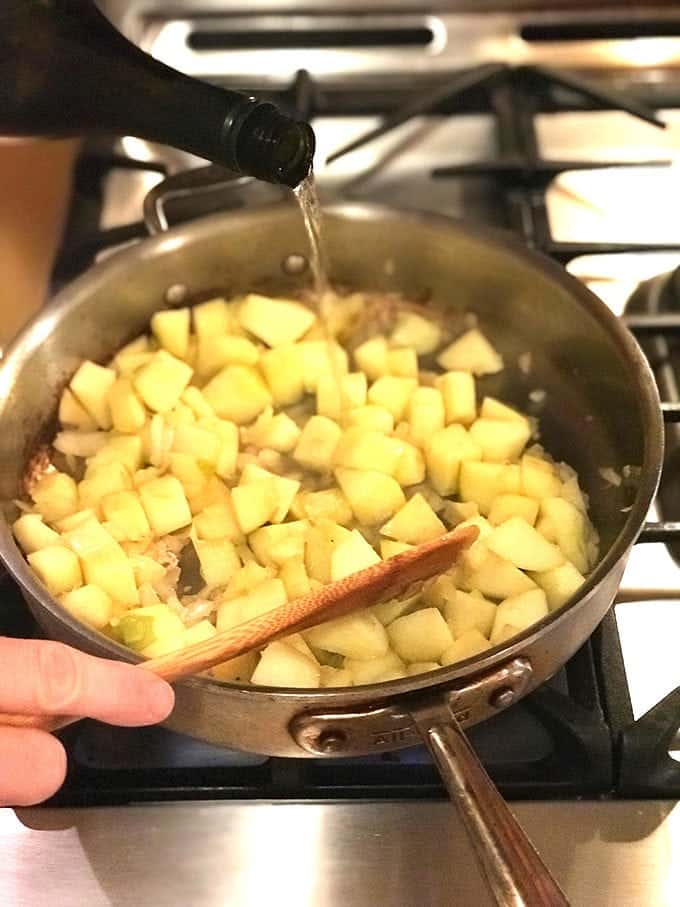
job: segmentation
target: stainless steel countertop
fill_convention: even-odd
[[[116,808],[0,810],[0,904],[10,907],[34,907],[48,902],[55,907],[226,907],[258,907],[271,901],[279,907],[336,907],[438,907],[445,904],[484,907],[489,901],[455,811],[448,803],[399,802],[317,804],[195,803],[120,807]],[[513,808],[576,907],[675,907],[680,901],[680,807],[670,801],[621,802],[537,802],[513,804]]]

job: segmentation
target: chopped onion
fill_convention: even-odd
[[[58,432],[53,444],[56,450],[68,456],[74,456],[84,458],[93,456],[104,447],[109,438],[108,433],[99,431],[91,432],[82,432],[70,430]]]

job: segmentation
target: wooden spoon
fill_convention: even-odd
[[[265,645],[274,640],[362,608],[392,599],[404,594],[409,588],[451,568],[462,554],[478,537],[478,527],[468,526],[453,531],[323,587],[315,592],[276,608],[238,626],[180,650],[138,663],[139,667],[148,670],[169,681],[197,673]],[[0,726],[33,727],[53,731],[77,721],[79,717],[14,715],[0,713]]]

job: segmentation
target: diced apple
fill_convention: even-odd
[[[114,607],[111,599],[99,586],[85,585],[66,593],[60,597],[60,602],[69,613],[77,619],[97,629],[104,629],[114,615]]]
[[[480,331],[476,329],[471,329],[462,335],[442,352],[437,359],[438,364],[447,371],[457,370],[470,372],[478,376],[497,373],[502,370],[504,366],[503,359]]]
[[[228,365],[237,364],[249,366],[256,366],[261,356],[258,347],[251,341],[244,337],[229,335],[217,335],[200,338],[198,343],[196,369],[196,373],[203,379],[211,378],[219,371]]]
[[[103,515],[106,520],[115,525],[118,539],[137,541],[151,536],[151,529],[144,510],[141,505],[138,493],[131,491],[119,491],[104,496],[101,500],[101,506]]]
[[[476,629],[472,628],[461,635],[442,655],[440,659],[440,665],[445,666],[470,658],[483,652],[491,648],[491,645],[487,638]]]
[[[304,556],[305,542],[310,526],[308,520],[299,520],[275,525],[264,526],[252,533],[249,538],[249,543],[259,562],[266,566],[274,565],[282,567],[292,558],[302,560]]]
[[[545,592],[549,610],[556,610],[574,596],[585,582],[585,578],[572,563],[567,562],[551,570],[532,574],[532,578]]]
[[[318,663],[318,661],[312,650],[307,643],[301,633],[298,632],[281,638],[281,641],[291,646],[303,654],[304,654],[316,663]]]
[[[422,598],[426,605],[437,608],[443,612],[448,603],[454,600],[456,593],[456,585],[455,578],[448,574],[442,574],[424,584],[422,591]]]
[[[228,494],[225,498],[205,507],[194,517],[193,526],[199,539],[207,540],[215,540],[224,539],[234,542],[242,540],[242,532],[239,525],[231,496]]]
[[[457,589],[454,598],[446,603],[444,613],[446,620],[454,638],[458,638],[470,629],[476,629],[483,635],[488,638],[492,630],[497,608],[496,604],[475,593],[467,593]]]
[[[162,580],[166,573],[165,567],[152,558],[146,555],[136,555],[129,558],[134,574],[135,580],[138,586],[146,584],[154,585]]]
[[[350,427],[343,433],[335,452],[335,460],[339,466],[360,470],[373,470],[392,475],[396,472],[404,447],[404,443],[398,439],[386,436],[376,431],[354,427]]]
[[[114,382],[109,391],[108,398],[113,428],[117,431],[123,433],[135,433],[141,430],[145,423],[147,415],[146,409],[135,391],[129,378],[121,377]]]
[[[203,389],[204,397],[219,416],[240,425],[248,423],[257,417],[272,401],[272,395],[261,376],[254,368],[240,365],[231,365],[226,367],[211,379]]]
[[[437,492],[441,495],[448,495],[454,493],[458,486],[460,467],[463,462],[480,460],[482,455],[480,449],[462,425],[458,424],[452,424],[435,433],[426,444],[425,455],[429,479]]]
[[[315,323],[316,317],[312,311],[298,302],[279,298],[275,299],[255,294],[248,294],[238,308],[237,316],[241,326],[271,347],[278,347],[299,340]]]
[[[549,520],[554,528],[557,544],[568,561],[572,562],[578,571],[583,574],[587,573],[590,568],[588,545],[589,528],[586,521],[586,517],[571,503],[560,497],[551,497],[542,499],[540,506],[541,516]]]
[[[83,573],[86,583],[100,587],[115,601],[127,606],[136,605],[139,601],[139,596],[131,563],[120,546],[111,537],[111,544],[93,551],[85,557],[81,558]]]
[[[58,418],[61,425],[76,428],[82,431],[90,431],[97,428],[97,422],[89,413],[85,407],[79,402],[71,390],[67,386],[64,390],[60,399]]]
[[[151,318],[151,331],[158,341],[161,347],[177,358],[186,359],[189,343],[190,319],[190,308],[175,309],[158,311]]]
[[[12,527],[14,535],[19,545],[26,555],[50,546],[63,544],[60,535],[44,523],[40,514],[27,513],[18,518],[14,523]]]
[[[459,501],[445,501],[441,512],[443,520],[451,527],[457,526],[462,522],[474,516],[479,516],[479,509],[476,503],[472,501],[465,502]]]
[[[61,472],[51,472],[45,474],[36,482],[31,491],[31,496],[42,516],[49,522],[55,522],[75,512],[79,509],[78,489],[74,480],[66,474]]]
[[[256,685],[280,687],[307,688],[314,688],[320,686],[320,667],[305,655],[283,642],[273,642],[268,645],[263,652],[260,660],[251,677],[251,682]]]
[[[143,352],[120,353],[114,358],[114,363],[121,377],[128,377],[132,378],[137,371],[143,366],[149,363],[156,354],[147,347],[147,351]]]
[[[293,501],[300,488],[300,481],[270,472],[254,464],[247,464],[243,470],[240,481],[240,485],[247,485],[253,482],[266,481],[272,482],[276,490],[278,500],[277,505],[271,517],[271,523],[281,523],[286,517]]]
[[[381,524],[404,506],[406,501],[404,494],[398,482],[390,476],[371,470],[365,470],[338,468],[334,474],[353,512],[360,524],[368,526]]]
[[[91,520],[97,521],[97,513],[91,508],[85,508],[74,513],[58,521],[54,524],[59,533],[66,533]]]
[[[320,376],[316,389],[317,397],[317,413],[338,421],[344,413],[366,405],[367,391],[367,383],[366,376],[362,371],[338,376],[329,373]]]
[[[537,518],[539,506],[537,500],[523,495],[511,494],[502,494],[494,498],[488,517],[489,521],[492,525],[499,525],[514,516],[520,517],[533,526]]]
[[[54,545],[32,552],[27,557],[29,564],[53,596],[59,596],[72,590],[81,585],[83,581],[80,564],[78,558],[74,552],[64,546]]]
[[[484,461],[504,463],[515,460],[519,458],[531,435],[531,431],[528,421],[505,421],[480,418],[471,425],[469,431],[470,436],[482,451]]]
[[[329,520],[344,526],[350,523],[353,517],[353,511],[346,497],[339,488],[331,488],[325,490],[303,494],[302,507],[305,516],[313,523]]]
[[[310,585],[303,557],[293,557],[288,559],[281,565],[279,577],[285,585],[288,601],[308,595],[310,591]]]
[[[139,494],[145,513],[154,532],[157,536],[166,535],[186,526],[191,522],[192,514],[181,483],[173,476],[164,476],[146,483],[139,488]]]
[[[334,652],[349,658],[362,660],[380,657],[387,653],[389,646],[386,630],[377,618],[368,611],[358,611],[307,630],[303,634],[308,643],[314,648]]]
[[[82,564],[85,582],[100,586],[116,601],[131,604],[137,604],[137,590],[133,568],[124,551],[118,543],[95,518],[90,517],[63,534],[64,540],[79,558]]]
[[[515,421],[524,423],[528,422],[526,416],[509,406],[494,398],[488,396],[483,399],[480,411],[480,417],[484,419],[503,421]]]
[[[285,413],[269,414],[265,411],[258,418],[254,425],[247,430],[247,440],[244,439],[244,443],[248,443],[260,448],[268,448],[283,453],[289,453],[294,449],[300,438],[301,430],[291,417]]]
[[[193,372],[189,365],[164,350],[159,350],[153,357],[151,361],[136,372],[132,380],[135,389],[148,408],[155,412],[162,413],[169,412],[177,403],[192,377]]]
[[[346,424],[350,427],[355,427],[372,430],[385,434],[390,434],[394,428],[394,419],[391,412],[383,407],[372,404],[368,404],[352,410],[346,415]]]
[[[379,682],[386,673],[394,671],[405,672],[406,666],[399,656],[393,651],[388,651],[385,655],[368,660],[346,659],[343,668],[351,674],[353,684],[358,685]]]
[[[412,595],[379,603],[371,607],[372,612],[384,626],[388,626],[397,618],[416,610],[423,603],[419,594]]]
[[[212,432],[202,427],[191,425],[180,425],[175,428],[172,446],[172,451],[192,455],[199,461],[212,467],[216,466],[220,450],[220,439]]]
[[[521,632],[542,619],[549,613],[546,596],[543,590],[537,588],[503,600],[497,607],[495,618],[490,639],[493,646],[504,640],[500,637],[506,626],[514,627],[515,633]]]
[[[216,298],[194,306],[192,310],[194,327],[199,339],[225,334],[231,331],[233,324],[233,314],[230,306],[223,298]]]
[[[402,487],[406,487],[422,483],[425,479],[426,473],[426,469],[425,460],[419,448],[409,442],[404,442],[404,449],[398,463],[395,475],[396,480]]]
[[[240,562],[234,544],[226,539],[220,539],[204,540],[194,539],[193,544],[200,563],[200,569],[203,579],[208,586],[226,585],[241,567]]]
[[[111,369],[103,367],[86,359],[80,366],[71,380],[70,388],[78,401],[89,413],[100,428],[107,430],[111,428],[111,417],[108,399],[108,393],[116,378],[116,373]]]
[[[325,688],[336,687],[344,687],[353,685],[353,678],[351,673],[345,669],[337,668],[326,665],[320,665],[320,680],[321,686]]]
[[[395,541],[391,539],[381,539],[380,544],[380,551],[382,559],[387,559],[409,550],[411,550],[414,546],[406,543]]]
[[[474,378],[470,372],[462,371],[450,371],[437,379],[437,386],[441,392],[445,407],[446,423],[460,423],[468,427],[476,418],[476,391]]]
[[[263,567],[257,563],[256,559],[247,560],[241,555],[244,565],[234,576],[230,582],[225,594],[227,598],[244,595],[268,580],[275,577],[275,570],[270,567]],[[243,551],[240,545],[238,551]]]
[[[374,381],[388,374],[388,345],[385,336],[380,335],[367,340],[355,349],[353,355],[358,368],[365,373],[370,381]]]
[[[521,569],[539,572],[552,569],[564,562],[564,556],[560,549],[549,542],[528,523],[520,517],[512,517],[495,528],[491,534],[485,539],[485,543],[490,550]]]
[[[336,581],[380,562],[381,558],[360,532],[356,529],[351,532],[350,537],[338,544],[334,549],[331,556],[331,581]]]
[[[249,681],[258,662],[258,655],[254,652],[250,652],[236,658],[227,661],[213,667],[210,671],[211,675],[217,680],[227,682],[238,682],[245,683]]]
[[[149,657],[154,657],[184,647],[185,628],[179,616],[163,603],[131,609],[119,619],[117,629],[122,642],[130,648]]]
[[[441,329],[438,324],[416,313],[407,311],[396,313],[396,323],[391,335],[391,340],[394,345],[413,348],[418,355],[426,355],[435,351],[441,342]]]
[[[317,526],[312,526],[308,533],[305,551],[305,565],[309,577],[322,583],[328,583],[331,579],[332,554],[336,546],[343,541],[351,537],[351,532],[338,524],[332,523],[324,523]]]
[[[250,590],[240,603],[240,621],[246,622],[286,604],[288,600],[285,585],[279,578],[271,578]]]
[[[182,453],[170,453],[169,458],[169,470],[181,483],[190,502],[204,490],[208,480],[205,471],[201,467],[195,457]],[[191,512],[196,512],[193,507]]]
[[[466,555],[463,559],[464,568],[462,572],[461,586],[467,591],[477,590],[484,596],[494,599],[503,599],[536,588],[535,584],[532,579],[512,564],[487,549],[486,554],[483,558],[479,557],[479,548],[475,553],[474,566],[468,567],[465,563]],[[477,543],[481,546],[485,543]]]
[[[382,527],[381,533],[398,541],[417,545],[443,535],[447,530],[421,493],[417,493],[399,510],[391,520]]]
[[[310,340],[299,343],[303,351],[304,369],[304,383],[306,392],[315,392],[318,384],[319,379],[322,375],[331,374],[336,377],[348,372],[348,354],[336,341],[318,340]]]
[[[287,344],[263,353],[260,359],[260,364],[275,403],[280,406],[287,406],[297,402],[304,396],[304,352],[300,344]]]
[[[181,397],[181,401],[193,411],[197,419],[215,417],[215,412],[212,406],[208,403],[200,389],[192,385],[186,388]]]
[[[435,608],[425,608],[397,618],[387,629],[390,642],[397,654],[406,661],[411,662],[438,660],[453,643],[451,632],[439,610]]]
[[[441,393],[437,388],[425,387],[419,387],[412,393],[408,403],[408,419],[410,427],[410,437],[414,444],[424,447],[431,437],[445,426],[445,419],[444,401]]]
[[[368,390],[368,401],[373,404],[381,406],[390,411],[396,421],[401,420],[404,416],[410,398],[417,386],[417,379],[386,375],[377,379]]]
[[[238,486],[232,490],[232,500],[237,520],[241,531],[247,535],[271,520],[279,505],[279,494],[276,484],[271,480],[265,479]]]
[[[312,416],[305,425],[292,455],[295,460],[308,469],[320,472],[331,472],[335,461],[335,453],[342,436],[342,431],[337,423],[324,416]]]
[[[526,454],[522,457],[520,464],[521,478],[521,490],[524,495],[538,499],[559,496],[560,492],[560,481],[552,464],[547,461],[532,455]]]
[[[141,437],[134,435],[125,435],[112,438],[92,457],[88,459],[87,474],[92,470],[113,464],[121,464],[132,474],[142,465],[143,457],[143,443]],[[154,418],[163,419],[159,416]]]
[[[488,515],[495,499],[499,494],[520,492],[519,467],[515,465],[505,465],[483,462],[466,461],[461,464],[459,480],[459,495],[464,502],[476,502],[482,515]]]
[[[389,375],[400,377],[418,378],[418,360],[415,350],[408,348],[397,348],[388,350],[387,357],[387,366]]]
[[[190,627],[186,628],[184,636],[184,645],[189,646],[197,643],[202,642],[215,636],[217,632],[215,626],[209,620],[204,619]]]

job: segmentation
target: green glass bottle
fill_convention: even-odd
[[[238,92],[225,90],[186,76],[152,58],[122,36],[90,0],[0,0],[0,135],[38,135],[63,136],[97,132],[132,135],[181,149],[241,173],[295,188],[310,171],[315,143],[312,127],[284,115],[273,105]]]

